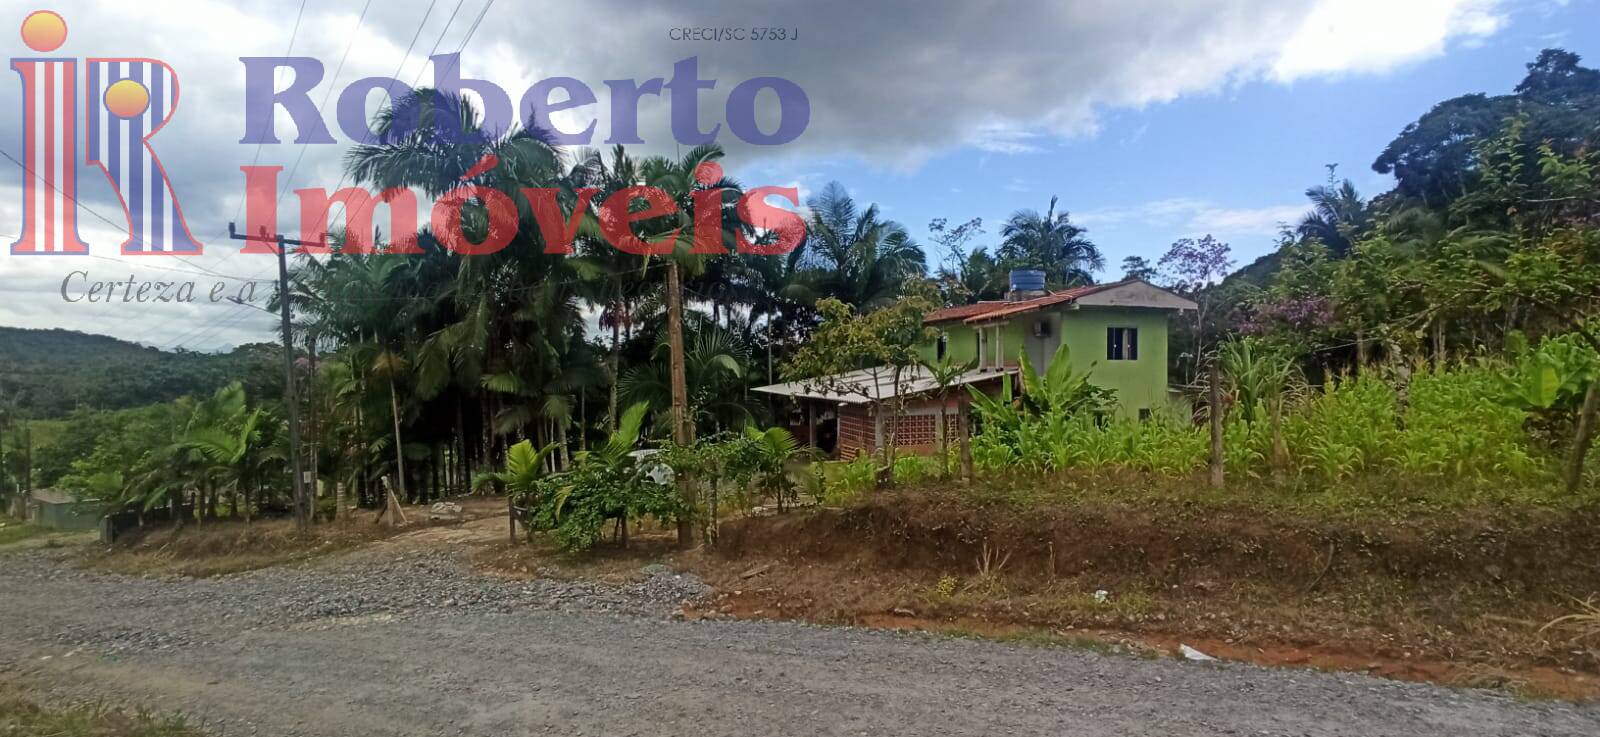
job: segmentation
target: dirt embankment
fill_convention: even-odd
[[[875,625],[970,631],[1002,636],[1110,640],[1165,653],[1181,641],[1219,655],[1265,663],[1362,670],[1398,677],[1473,685],[1499,685],[1541,694],[1600,698],[1600,641],[1576,632],[1540,627],[1600,591],[1600,509],[1455,512],[1398,521],[1342,519],[1219,505],[1085,503],[1033,510],[966,505],[914,493],[883,494],[853,509],[750,519],[725,525],[716,555],[704,561],[706,579],[731,595],[720,605],[727,615],[796,617]]]

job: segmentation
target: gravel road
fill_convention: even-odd
[[[706,593],[699,581],[659,570],[640,583],[619,587],[587,582],[515,581],[471,575],[449,551],[374,549],[321,562],[206,580],[130,578],[76,570],[60,550],[0,554],[0,667],[65,699],[113,697],[184,711],[220,735],[607,735],[1091,735],[1600,735],[1600,707],[1524,702],[1490,693],[1386,681],[1354,675],[1177,661],[790,623],[674,620],[670,615],[682,600]]]

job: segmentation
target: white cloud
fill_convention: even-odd
[[[670,77],[674,61],[696,55],[702,77],[718,83],[699,97],[702,127],[725,122],[724,102],[735,83],[752,77],[777,74],[798,82],[810,96],[811,122],[799,141],[777,149],[744,145],[722,130],[731,172],[813,170],[819,160],[871,162],[909,169],[937,153],[965,147],[1015,155],[1045,149],[1061,138],[1093,134],[1101,111],[1140,107],[1259,80],[1285,82],[1311,75],[1378,72],[1441,52],[1454,42],[1487,37],[1506,23],[1500,0],[1190,0],[1046,0],[997,10],[988,4],[830,1],[776,5],[753,14],[744,1],[713,0],[687,5],[656,0],[598,0],[584,5],[554,4],[529,13],[505,2],[492,6],[463,55],[463,76],[494,80],[516,101],[531,81],[552,76],[574,76],[593,87],[601,103],[557,120],[572,130],[598,119],[596,146],[611,133],[606,80]],[[198,260],[172,259],[174,269],[192,263],[243,276],[272,276],[271,259],[227,255],[238,250],[224,235],[242,197],[241,165],[252,163],[256,147],[243,144],[243,56],[281,55],[299,6],[270,0],[157,0],[131,5],[110,0],[63,0],[52,4],[72,29],[58,56],[146,56],[164,59],[178,71],[183,90],[178,114],[152,143],[176,182],[192,232],[212,250]],[[481,5],[470,4],[450,24],[442,2],[419,28],[427,2],[395,0],[369,12],[336,85],[332,76],[352,37],[358,3],[308,3],[293,53],[322,59],[326,78],[310,93],[315,101],[361,77],[393,75],[410,40],[418,38],[398,78],[432,80],[427,51],[455,52]],[[159,320],[110,318],[80,311],[19,306],[61,304],[56,288],[69,260],[0,257],[0,288],[7,296],[0,323],[75,327],[154,340],[179,338],[193,311],[172,311]],[[340,180],[342,146],[307,146],[292,181],[286,176],[303,149],[287,143],[262,147],[260,164],[285,166],[283,188],[332,187]],[[757,23],[799,30],[799,41],[692,42],[671,39],[675,27]],[[1168,201],[1152,213],[1226,228],[1257,228],[1286,211],[1245,211]],[[639,107],[644,152],[673,153],[668,98],[645,97]],[[12,235],[20,228],[15,206],[19,171],[0,161],[0,234]],[[86,205],[116,218],[119,207],[101,175],[83,168],[79,193]],[[0,115],[0,146],[14,152],[21,141],[20,115]],[[0,109],[18,110],[21,92],[14,80],[0,85]],[[94,259],[85,264],[141,274],[155,268],[146,260],[115,264]],[[116,234],[97,233],[94,253],[115,260]],[[299,209],[292,194],[280,204],[281,224],[292,232]],[[29,6],[12,5],[5,14],[14,30]],[[287,141],[294,129],[280,110],[278,134]],[[341,141],[330,101],[323,120]],[[773,110],[758,114],[763,130],[773,130]]]
[[[1284,45],[1272,68],[1272,76],[1281,82],[1316,74],[1383,71],[1400,64],[1438,55],[1453,38],[1471,45],[1498,31],[1507,20],[1500,10],[1501,0],[1331,0],[1315,6]]]
[[[1206,208],[1195,213],[1188,223],[1188,228],[1192,231],[1223,235],[1265,235],[1276,234],[1282,226],[1296,224],[1309,208],[1304,205],[1283,205],[1254,208]]]
[[[1094,209],[1072,214],[1073,221],[1086,227],[1114,227],[1127,223],[1161,226],[1181,231],[1185,235],[1197,236],[1207,234],[1223,236],[1275,235],[1283,225],[1294,225],[1308,210],[1309,206],[1292,204],[1255,207],[1225,207],[1204,199],[1190,198],[1167,198],[1131,206]]]
[[[1003,123],[996,123],[980,126],[969,144],[983,151],[1006,154],[1032,153],[1043,150],[1039,140],[1043,138],[1043,134]]]

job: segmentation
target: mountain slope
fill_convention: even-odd
[[[234,380],[242,381],[253,397],[280,392],[282,379],[279,348],[270,344],[247,344],[227,353],[166,352],[110,337],[57,329],[46,330],[0,327],[0,391],[5,397],[15,394],[22,414],[38,418],[61,417],[76,408],[117,409],[170,401],[186,394],[206,394]]]

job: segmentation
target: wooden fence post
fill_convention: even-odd
[[[1219,488],[1224,485],[1223,442],[1223,409],[1221,405],[1220,376],[1217,360],[1213,357],[1210,362],[1208,382],[1208,408],[1210,432],[1210,455],[1209,478],[1211,486]]]

